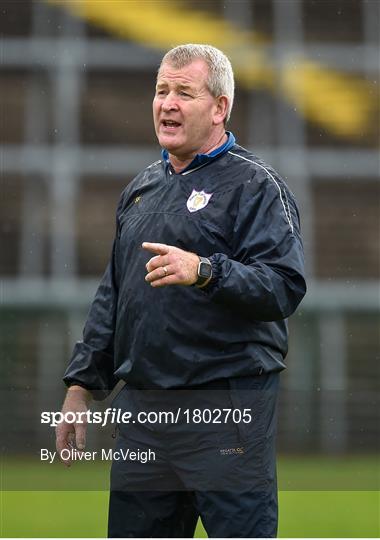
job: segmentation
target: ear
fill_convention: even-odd
[[[227,115],[228,101],[229,101],[227,96],[223,95],[216,98],[215,97],[215,102],[216,108],[215,106],[214,121],[214,125],[218,125],[224,123],[225,119]]]

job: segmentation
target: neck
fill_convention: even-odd
[[[228,137],[224,130],[216,142],[212,142],[206,145],[195,152],[189,156],[184,157],[176,155],[169,153],[170,162],[175,172],[177,173],[186,168],[193,160],[197,154],[206,154],[210,153],[214,150],[221,146],[226,142]]]

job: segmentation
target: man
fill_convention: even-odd
[[[156,135],[163,150],[162,158],[140,173],[124,190],[117,209],[116,232],[111,259],[88,316],[83,341],[77,344],[64,379],[69,388],[63,411],[85,412],[92,396],[100,399],[108,395],[119,379],[126,383],[113,405],[137,414],[142,410],[179,412],[173,423],[121,423],[117,449],[154,450],[158,458],[152,463],[113,462],[109,519],[109,537],[177,537],[192,536],[199,515],[210,537],[275,537],[277,530],[277,497],[275,463],[276,402],[279,372],[285,367],[283,361],[287,351],[287,317],[293,313],[305,293],[303,255],[297,207],[292,194],[277,173],[252,154],[235,143],[234,135],[224,130],[233,105],[234,83],[230,62],[222,52],[208,45],[183,45],[165,54],[158,72],[153,112]],[[85,427],[61,423],[57,431],[57,450],[67,447],[73,437],[79,450],[85,447]]]

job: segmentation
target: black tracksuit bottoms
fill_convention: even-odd
[[[127,423],[120,423],[115,449],[122,458],[112,461],[108,533],[109,538],[132,537],[193,537],[199,516],[209,537],[243,537],[247,538],[276,537],[278,517],[275,446],[279,373],[264,373],[258,376],[225,379],[187,390],[140,390],[124,387],[116,398],[112,406],[133,414]]]

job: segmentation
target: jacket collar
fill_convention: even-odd
[[[186,167],[177,174],[189,173],[198,168],[202,166],[207,164],[228,151],[235,143],[235,138],[232,132],[227,132],[228,138],[226,142],[222,145],[215,149],[211,152],[207,154],[197,154],[191,163]],[[169,154],[166,149],[162,149],[162,158],[167,165],[172,171],[172,167],[170,163]]]

